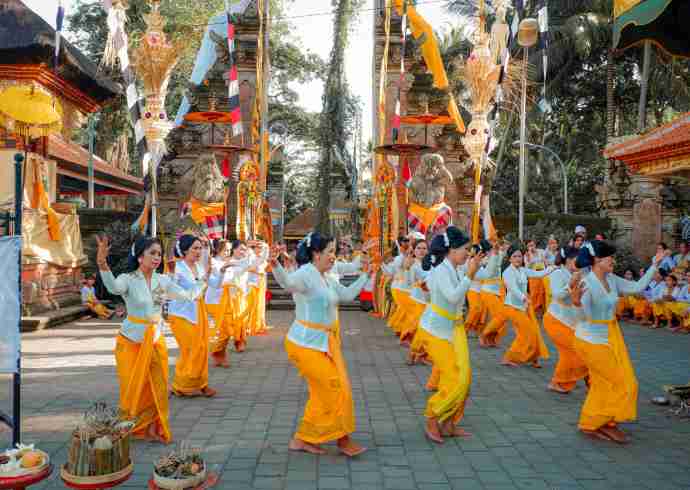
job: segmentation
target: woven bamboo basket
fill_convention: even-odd
[[[198,474],[192,477],[182,479],[168,478],[158,475],[154,469],[153,475],[155,484],[160,488],[167,490],[179,490],[196,487],[204,482],[207,477],[207,469],[204,463],[204,469]]]
[[[91,485],[106,484],[118,481],[130,475],[133,471],[133,463],[131,462],[128,466],[117,472],[105,475],[89,476],[76,476],[69,473],[64,466],[61,468],[60,475],[63,480],[69,483],[77,485]]]

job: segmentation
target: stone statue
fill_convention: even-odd
[[[193,172],[192,197],[203,203],[216,203],[223,202],[224,198],[224,186],[223,177],[213,154],[201,154],[194,165]]]
[[[424,208],[430,208],[434,206],[445,202],[445,196],[446,186],[451,184],[454,181],[452,175],[446,167],[442,156],[438,154],[427,154],[422,157],[420,165],[416,170],[411,182],[411,201]]]
[[[452,224],[453,219],[452,210],[445,202],[446,187],[454,181],[452,175],[446,167],[442,156],[438,154],[428,154],[423,156],[411,182],[411,192],[407,218],[409,231],[416,231],[425,235],[432,236],[437,233],[443,232],[448,225]]]

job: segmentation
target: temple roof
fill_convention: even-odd
[[[629,138],[608,146],[603,153],[606,158],[622,161],[633,170],[643,173],[660,175],[669,174],[690,175],[690,111],[666,124],[653,129],[641,135]]]
[[[55,47],[55,29],[19,0],[1,0],[0,5],[0,65],[44,65],[52,68]],[[57,76],[69,83],[102,105],[123,91],[121,86],[98,73],[98,67],[81,52],[63,37],[60,54]]]

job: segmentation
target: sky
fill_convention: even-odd
[[[350,42],[346,56],[347,78],[353,93],[359,96],[363,103],[363,137],[364,143],[371,138],[372,116],[372,60],[373,0],[366,0],[351,33]],[[330,14],[330,2],[324,1],[316,2],[312,0],[296,0],[288,13],[294,29],[294,35],[301,40],[303,46],[311,50],[327,60],[332,46],[333,18]],[[437,31],[442,31],[451,20],[443,10],[444,0],[418,0],[417,9]],[[300,96],[300,102],[307,110],[320,112],[322,104],[323,83],[319,81],[295,86]],[[58,0],[23,0],[25,4],[54,26]],[[62,0],[68,16],[75,0]]]

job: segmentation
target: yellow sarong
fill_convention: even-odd
[[[170,316],[169,321],[171,329],[179,346],[180,355],[175,367],[175,374],[172,385],[174,391],[184,394],[195,394],[208,386],[208,366],[209,336],[208,315],[203,298],[198,301],[197,318],[198,323],[194,324],[181,317],[175,316]]]
[[[230,299],[230,285],[224,285],[223,290],[219,304],[210,304],[206,305],[207,310],[214,320],[214,324],[210,331],[210,338],[211,352],[215,354],[225,352],[232,332],[232,312],[228,312],[232,306]]]
[[[148,427],[154,423],[156,434],[168,443],[172,438],[169,423],[168,386],[168,356],[165,339],[162,335],[154,342],[154,337],[156,321],[128,316],[130,322],[147,326],[142,344],[134,342],[121,335],[117,337],[115,353],[120,389],[120,409],[124,417],[135,420],[134,437],[146,436]]]
[[[285,347],[288,357],[306,381],[309,389],[309,398],[306,403],[303,417],[299,424],[295,438],[311,444],[319,444],[339,439],[355,431],[355,422],[354,405],[351,386],[347,372],[347,368],[341,351],[338,320],[333,327],[299,320],[307,328],[328,332],[329,352],[326,353],[297,345],[286,338]]]
[[[617,319],[602,321],[589,319],[590,323],[608,325],[608,344],[593,344],[575,337],[574,344],[577,353],[586,365],[589,371],[590,385],[588,393],[582,408],[579,423],[579,428],[587,431],[594,431],[607,424],[630,421],[634,421],[637,417],[638,384]]]
[[[457,424],[463,417],[466,402],[469,395],[472,377],[468,344],[462,317],[454,315],[432,303],[430,306],[433,311],[444,318],[455,322],[452,343],[429,334],[422,336],[422,342],[439,374],[438,391],[428,399],[424,416],[436,418],[442,422],[450,419]]]
[[[549,359],[549,350],[544,342],[540,327],[532,308],[526,312],[505,304],[504,311],[507,317],[511,322],[516,333],[516,337],[511,345],[504,355],[503,360],[521,364],[537,362],[540,359]]]
[[[481,332],[481,339],[484,345],[489,346],[497,346],[505,335],[507,331],[507,323],[508,317],[506,313],[506,308],[504,304],[504,295],[498,296],[487,291],[481,291],[481,300],[486,307],[487,311],[490,316],[491,320]]]
[[[574,331],[547,312],[544,318],[544,327],[551,338],[558,351],[559,355],[558,361],[555,368],[551,383],[565,390],[570,391],[574,389],[578,380],[586,377],[588,372],[587,367],[575,351],[574,344]]]

